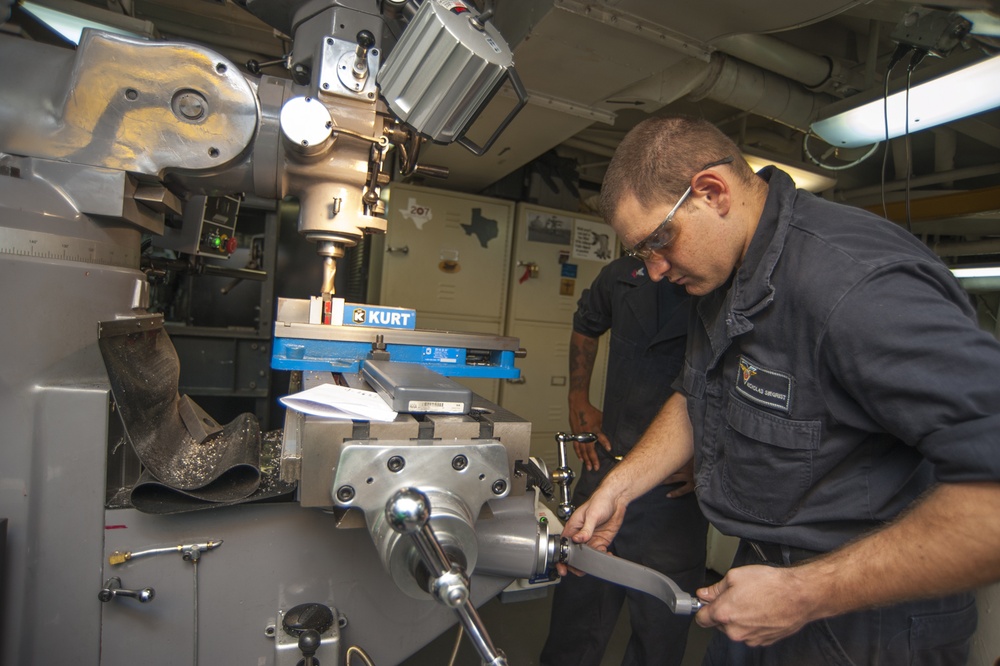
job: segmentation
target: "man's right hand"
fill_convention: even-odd
[[[601,551],[606,551],[622,525],[627,504],[623,499],[611,497],[609,493],[598,490],[589,500],[577,508],[566,523],[561,536],[577,543],[585,543],[589,546]],[[559,575],[565,575],[569,569],[563,564],[557,564]]]
[[[611,443],[602,430],[603,413],[595,407],[588,401],[582,401],[570,405],[569,416],[571,429],[574,434],[592,433],[597,436],[597,443],[607,451],[611,452]],[[601,469],[594,442],[580,442],[574,441],[573,444],[576,454],[583,463],[586,470],[595,471]]]

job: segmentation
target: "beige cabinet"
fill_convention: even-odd
[[[517,205],[507,312],[506,335],[518,338],[527,352],[527,357],[516,361],[522,375],[520,380],[505,380],[501,385],[500,404],[532,423],[531,454],[543,459],[551,470],[557,466],[555,435],[561,431],[569,431],[567,399],[569,372],[569,346],[573,316],[581,293],[617,252],[617,240],[612,229],[596,217],[521,203]],[[602,405],[607,348],[602,339],[591,385],[591,400],[598,408]],[[571,454],[572,466],[579,469],[575,455]]]

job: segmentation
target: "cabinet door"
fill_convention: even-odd
[[[522,374],[520,380],[506,380],[502,383],[500,405],[532,423],[531,454],[545,460],[551,470],[557,467],[555,436],[557,432],[569,432],[568,405],[568,357],[571,325],[553,323],[515,322],[510,335],[519,338],[521,346],[527,350],[527,357],[516,360]],[[607,357],[607,342],[601,339],[591,383],[591,402],[598,407],[602,406]],[[574,460],[576,456],[570,450],[567,455]]]
[[[508,311],[508,321],[531,321],[570,324],[581,292],[588,287],[600,271],[617,253],[617,238],[612,229],[596,217],[522,204],[518,204],[510,289],[510,305]]]
[[[516,220],[506,335],[518,338],[528,355],[516,362],[522,373],[522,379],[501,383],[500,405],[532,423],[531,453],[544,459],[551,469],[557,466],[555,436],[557,432],[570,430],[568,417],[569,345],[573,318],[580,295],[592,282],[600,271],[617,253],[617,240],[613,231],[598,218],[526,204],[518,204]],[[602,407],[606,372],[607,344],[602,340],[591,380],[591,401],[595,406]],[[578,467],[575,455],[570,452],[571,466]]]
[[[510,202],[458,193],[394,184],[389,194],[387,232],[384,245],[380,303],[410,308],[417,310],[417,326],[422,329],[421,315],[433,313],[503,322],[505,309],[513,208]]]

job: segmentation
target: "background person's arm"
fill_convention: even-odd
[[[590,402],[590,387],[592,374],[597,355],[599,340],[574,331],[571,335],[569,355],[569,390],[568,394],[569,418],[571,429],[574,434],[593,433],[597,436],[597,443],[610,453],[611,444],[602,429],[603,413]],[[574,441],[573,445],[576,453],[588,470],[598,470],[600,466],[594,442],[587,443]]]

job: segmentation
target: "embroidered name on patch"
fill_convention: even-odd
[[[792,377],[787,374],[763,368],[741,355],[739,361],[739,368],[736,383],[736,391],[755,403],[759,404],[786,412],[790,412],[790,407],[792,387]]]

